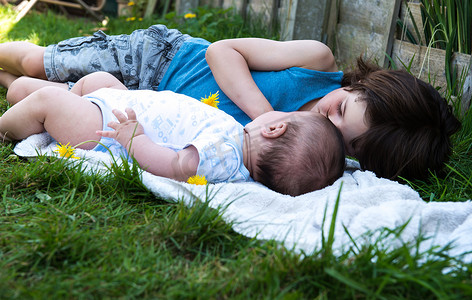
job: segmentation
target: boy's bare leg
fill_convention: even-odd
[[[44,68],[43,59],[45,48],[28,42],[20,41],[16,41],[12,42],[8,42],[0,44],[0,68],[9,73],[18,76],[25,75],[36,78],[47,79]]]
[[[81,142],[89,140],[100,141],[100,136],[96,134],[96,130],[103,130],[101,112],[98,106],[81,97],[63,89],[55,87],[44,87],[30,95],[22,101],[12,107],[0,117],[0,136],[9,141],[20,140],[34,134],[46,131],[57,141],[63,144],[69,143],[74,146]],[[96,143],[88,143],[80,146],[83,149],[91,149],[96,146]]]
[[[13,81],[15,81],[18,77],[18,76],[11,74],[5,71],[0,70],[0,86],[1,86],[8,89]]]
[[[68,84],[64,83],[60,83],[24,76],[19,77],[0,70],[0,85],[1,81],[2,75],[6,75],[5,78],[8,77],[8,80],[13,82],[8,84],[7,101],[12,105],[14,105],[25,98],[32,93],[43,87],[50,86],[57,87],[68,91]],[[103,87],[127,90],[127,89],[117,78],[110,74],[105,72],[96,72],[85,76],[78,81],[70,90],[73,93],[80,96],[90,93],[100,88],[105,88]]]
[[[11,105],[15,105],[20,101],[24,99],[32,93],[42,88],[47,86],[51,86],[61,88],[68,91],[68,84],[64,83],[59,83],[25,76],[17,77],[11,74],[17,79],[10,83],[11,84],[7,87],[8,89],[6,99]]]

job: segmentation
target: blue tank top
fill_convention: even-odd
[[[217,84],[205,59],[205,53],[210,43],[200,38],[191,38],[184,43],[175,56],[158,87],[158,91],[169,90],[195,98],[199,100],[219,91],[218,108],[233,116],[241,124],[245,125],[252,120],[228,98],[221,90]],[[297,110],[307,102],[324,96],[331,91],[341,87],[342,72],[323,72],[295,67],[286,70],[265,72],[257,71],[251,71],[252,77],[261,91],[275,110],[288,112]]]

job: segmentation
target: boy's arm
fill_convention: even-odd
[[[195,175],[199,164],[199,157],[197,148],[190,146],[178,152],[156,144],[148,137],[144,133],[143,129],[136,119],[136,114],[131,108],[127,108],[128,119],[124,114],[117,110],[112,110],[119,122],[110,122],[108,125],[116,131],[97,131],[101,136],[113,138],[118,141],[121,145],[127,149],[129,154],[134,157],[139,164],[141,168],[153,174],[181,181],[185,181],[191,176]]]
[[[210,45],[206,53],[206,59],[217,83],[225,94],[252,119],[253,119],[265,112],[273,110],[270,104],[258,88],[251,76],[250,70],[265,71],[276,71],[294,67],[330,72],[338,71],[332,51],[325,44],[312,40],[287,41],[283,42],[256,38],[245,38],[218,41]]]

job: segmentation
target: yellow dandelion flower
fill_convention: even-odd
[[[192,13],[188,13],[184,15],[184,17],[185,19],[196,18],[196,14]]]
[[[126,22],[133,21],[137,18],[135,17],[129,17],[125,20],[128,21]]]
[[[215,94],[211,94],[210,92],[210,96],[203,98],[202,97],[200,101],[204,103],[213,107],[218,108],[219,101],[216,100],[219,98],[219,92],[218,90]]]
[[[195,175],[188,178],[187,183],[197,185],[206,185],[208,183],[205,177],[206,176]]]
[[[55,151],[54,149],[53,151],[58,153],[61,157],[78,159],[80,158],[74,155],[75,148],[74,148],[68,145],[70,144],[68,142],[66,145],[62,145],[60,142],[58,146],[57,144]]]
[[[127,5],[130,6],[134,6],[135,4],[135,2],[134,1],[130,1],[130,3],[129,1]]]

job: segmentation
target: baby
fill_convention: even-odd
[[[99,141],[102,145],[92,142],[82,144],[79,148],[98,151],[110,151],[115,155],[129,155],[135,158],[141,168],[156,175],[183,181],[194,175],[204,175],[210,183],[226,182],[257,181],[278,192],[294,196],[320,189],[331,184],[343,174],[345,159],[342,135],[329,120],[320,114],[308,111],[286,112],[271,111],[262,115],[244,127],[224,112],[187,96],[167,91],[129,90],[110,74],[101,71],[84,77],[69,91],[62,88],[48,86],[40,87],[37,79],[32,79],[38,89],[6,111],[0,119],[0,138],[5,141],[21,140],[33,134],[47,131],[58,143],[75,145],[88,140]],[[16,89],[28,84],[30,79],[21,76],[19,83],[12,86]]]

